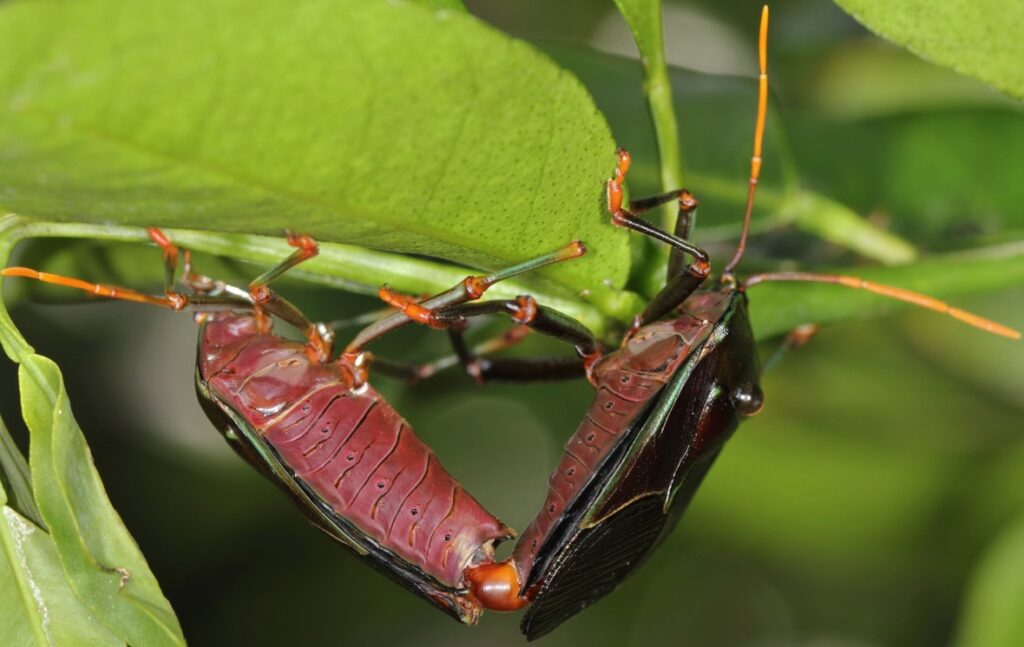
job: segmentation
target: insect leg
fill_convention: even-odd
[[[634,230],[671,246],[675,256],[670,259],[670,270],[674,265],[675,273],[671,274],[664,287],[652,300],[634,322],[634,329],[658,319],[678,306],[704,282],[711,269],[707,253],[678,236],[666,232],[639,217],[631,211],[622,207],[623,193],[622,185],[631,162],[628,152],[620,148],[618,163],[613,177],[609,181],[607,187],[608,208],[611,213],[613,224]],[[684,232],[688,229],[698,202],[690,192],[683,190],[636,201],[643,210],[674,198],[679,199],[680,217],[677,221],[677,230],[682,225]],[[684,253],[692,256],[695,260],[687,266],[683,264]]]
[[[297,248],[291,255],[250,282],[247,300],[237,289],[192,272],[190,251],[176,246],[167,235],[155,227],[148,227],[147,231],[152,239],[162,249],[165,267],[165,291],[168,299],[183,298],[193,305],[243,305],[253,307],[258,319],[265,330],[270,331],[270,322],[266,314],[276,316],[303,331],[307,338],[311,357],[324,362],[330,358],[333,335],[328,328],[309,321],[299,309],[268,287],[268,283],[296,265],[318,254],[317,242],[309,236],[286,232],[288,244]],[[183,281],[198,294],[186,297],[172,290],[179,256],[183,251],[185,259]]]
[[[630,228],[672,246],[666,286],[651,302],[634,323],[634,328],[655,320],[668,313],[699,287],[710,271],[707,254],[687,241],[697,201],[686,191],[671,192],[631,202],[630,209],[622,209],[623,193],[622,184],[630,165],[629,153],[620,149],[619,160],[614,177],[607,183],[608,207],[614,224]],[[766,119],[768,82],[767,69],[767,47],[768,9],[766,5],[762,11],[759,35],[759,99],[747,197],[741,235],[736,249],[723,274],[730,276],[744,253],[754,201],[754,197],[762,164],[762,145]],[[680,203],[680,215],[676,225],[676,235],[669,234],[638,218],[637,214],[656,205],[665,203],[676,196]],[[691,254],[695,260],[688,266],[683,264],[684,254]]]
[[[601,349],[590,331],[578,321],[555,310],[537,304],[532,296],[524,295],[512,300],[495,301],[478,304],[467,304],[444,309],[435,313],[435,321],[458,323],[470,317],[502,313],[506,314],[521,325],[573,346],[578,357],[503,358],[495,359],[473,353],[464,340],[461,326],[453,325],[449,329],[454,349],[466,371],[480,383],[490,380],[523,381],[561,379],[571,379],[589,374],[592,366],[601,356]]]
[[[368,353],[370,360],[375,372],[397,379],[405,380],[412,383],[432,377],[441,371],[458,365],[463,362],[460,354],[454,353],[440,358],[431,362],[419,364],[398,361]],[[525,326],[519,326],[486,340],[466,352],[476,355],[494,353],[511,347],[517,344],[530,334],[530,329]],[[461,329],[452,328],[448,330],[452,335],[459,334],[461,341]]]
[[[699,203],[692,193],[685,189],[680,189],[645,198],[639,198],[630,201],[628,211],[634,215],[639,215],[655,207],[673,200],[677,200],[679,205],[674,234],[679,239],[686,240],[690,238],[695,212]],[[666,282],[681,273],[685,267],[686,252],[676,246],[671,246],[667,269]],[[621,151],[620,156],[624,153],[628,156],[625,151]],[[623,178],[619,178],[620,185]]]
[[[547,265],[579,257],[586,253],[586,249],[580,241],[575,241],[555,251],[535,258],[488,275],[469,276],[451,288],[418,303],[424,309],[435,310],[479,299],[491,286],[501,281]],[[378,321],[364,329],[347,345],[344,355],[351,357],[361,352],[369,343],[390,332],[413,322],[409,315],[402,311],[393,314]]]
[[[174,288],[175,282],[175,276],[177,268],[179,256],[179,248],[160,230],[154,227],[147,227],[147,232],[154,243],[160,247],[162,252],[165,275],[164,286],[165,295],[172,300],[183,298]]]
[[[282,297],[269,287],[270,282],[297,265],[317,255],[319,251],[318,244],[312,237],[302,234],[286,231],[287,243],[296,249],[292,254],[251,281],[248,288],[258,320],[263,320],[264,313],[278,317],[302,331],[308,340],[307,346],[311,357],[317,361],[325,362],[330,359],[332,349],[333,333],[325,326],[313,323],[293,304]],[[263,324],[269,329],[269,321]]]
[[[477,349],[470,349],[465,341],[461,330],[453,328],[449,331],[457,360],[471,377],[480,384],[490,381],[513,381],[517,382],[574,379],[587,376],[589,367],[601,356],[600,351],[586,357],[491,358],[486,356]]]
[[[386,286],[379,291],[382,300],[400,309],[415,322],[439,329],[449,329],[457,356],[469,374],[479,382],[498,379],[520,381],[546,379],[569,379],[589,374],[589,368],[601,355],[600,348],[590,331],[578,321],[555,310],[537,304],[533,297],[526,294],[513,299],[456,305],[437,309],[429,309],[409,298],[393,293]],[[551,337],[572,345],[578,354],[577,358],[492,359],[479,357],[470,351],[461,335],[467,318],[494,314],[506,314],[519,324]]]

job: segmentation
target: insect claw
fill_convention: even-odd
[[[353,391],[357,391],[367,384],[368,376],[367,364],[372,360],[372,354],[363,351],[352,353],[346,352],[341,355],[337,361],[343,370],[344,379],[348,388]]]

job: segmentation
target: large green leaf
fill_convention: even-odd
[[[14,646],[83,645],[96,646],[125,644],[98,622],[75,595],[62,569],[53,541],[47,533],[7,504],[4,488],[0,485],[0,582],[4,582],[0,589],[0,644]]]
[[[1024,100],[1024,3],[1004,0],[947,0],[943,2],[924,0],[836,0],[837,4],[876,33],[911,50],[919,56],[989,83],[1009,94]]]
[[[546,270],[570,295],[588,288],[597,300],[626,280],[630,258],[625,233],[609,225],[603,209],[603,185],[614,163],[614,145],[605,122],[578,81],[528,45],[509,38],[458,11],[435,12],[402,1],[315,0],[298,5],[284,0],[150,0],[142,3],[125,0],[41,0],[0,6],[0,37],[6,52],[0,61],[1,149],[0,206],[20,214],[57,220],[163,226],[279,235],[285,227],[302,230],[320,239],[445,258],[475,267],[496,268],[583,238],[591,251],[587,259]]]
[[[107,498],[81,431],[74,420],[59,370],[53,362],[39,355],[29,354],[20,358],[19,379],[23,415],[31,433],[30,459],[34,492],[70,587],[97,620],[121,641],[135,645],[184,645],[180,626],[143,557]]]

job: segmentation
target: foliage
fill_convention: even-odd
[[[322,255],[293,274],[318,288],[285,283],[323,319],[371,303],[338,304],[337,288],[369,294],[384,282],[412,294],[445,289],[473,270],[498,268],[581,237],[589,256],[494,290],[497,297],[525,293],[576,317],[611,341],[663,279],[663,258],[606,222],[603,189],[617,143],[633,151],[635,195],[685,181],[703,200],[697,237],[718,259],[731,252],[743,199],[754,108],[754,83],[671,68],[662,51],[661,1],[616,0],[642,56],[643,66],[577,47],[545,43],[543,52],[466,14],[460,0],[288,2],[39,0],[0,5],[0,33],[9,55],[0,60],[0,207],[0,258],[6,263],[15,245],[39,268],[136,286],[160,284],[158,252],[142,246],[145,225],[166,226],[176,241],[201,253],[204,272],[243,280],[286,254],[281,229],[303,230],[324,241]],[[936,579],[943,611],[955,605],[970,562],[1024,503],[1006,492],[1019,483],[1019,441],[1001,421],[1019,419],[1019,350],[923,316],[877,333],[825,334],[817,357],[803,356],[768,379],[769,411],[729,448],[684,528],[655,558],[707,585],[682,591],[674,577],[643,571],[624,597],[643,608],[626,624],[619,601],[564,630],[581,642],[669,642],[664,616],[686,615],[696,645],[753,639],[737,627],[715,627],[705,605],[735,580],[737,608],[749,612],[751,630],[791,643],[800,637],[756,615],[770,595],[740,575],[741,554],[766,581],[774,570],[798,572],[782,580],[832,578],[872,592],[880,581],[909,596]],[[836,46],[792,37],[810,2],[780,5],[769,47],[775,94],[748,270],[824,267],[949,298],[1020,285],[1024,276],[1024,197],[1016,180],[1024,126],[1018,107],[985,88],[872,42]],[[27,466],[7,430],[0,426],[0,571],[3,644],[183,644],[178,619],[100,482],[56,364],[36,352],[0,308],[0,342],[18,366],[21,407],[32,446]],[[373,598],[418,627],[428,612],[333,551],[300,536],[238,540],[278,499],[256,477],[177,448],[181,505],[173,506],[165,486],[114,476],[141,489],[124,518],[155,547],[163,589],[204,640],[297,599],[325,600],[318,616],[333,618],[341,595],[353,641],[383,631],[398,641],[403,624],[382,617]],[[463,389],[454,378],[413,390],[382,386],[403,413],[441,428],[432,443],[466,475],[483,501],[501,500],[524,527],[533,501],[479,458],[498,454],[541,489],[549,455],[576,421],[588,394],[583,386]],[[869,27],[914,51],[1022,97],[1013,3],[928,5],[844,0],[839,3]],[[829,286],[768,285],[750,289],[751,312],[759,339],[772,338],[805,321],[836,322],[882,315],[894,304]],[[1009,530],[977,570],[959,636],[965,646],[1020,634],[1015,609],[1019,530]],[[203,627],[207,608],[180,610],[196,581],[230,569],[255,578],[223,598],[203,600],[238,621]],[[946,532],[961,562],[932,555],[927,581],[904,581],[890,573],[914,554],[910,542]],[[904,643],[909,636],[853,608],[837,621],[845,638]],[[114,386],[77,403],[100,438],[133,405],[130,396],[106,406]],[[706,4],[753,44],[758,5],[738,1]],[[420,361],[445,353],[443,340],[425,335],[383,346]],[[906,365],[916,353],[970,382],[988,401]],[[102,386],[100,357],[81,347],[61,366]],[[325,580],[320,566],[296,587],[290,570],[304,554],[347,571]],[[979,302],[978,309],[1020,327],[1022,311],[1012,298]],[[966,410],[983,430],[969,447],[949,420]],[[102,472],[146,462],[151,446],[119,437],[135,452]],[[962,474],[987,475],[952,504],[944,496]],[[145,409],[128,426],[188,426]],[[889,348],[877,365],[858,365],[859,345]],[[912,404],[915,388],[943,393],[931,407]],[[935,525],[943,512],[972,520],[959,530]],[[910,431],[893,441],[880,431],[895,417]],[[823,33],[835,38],[850,26],[832,14]],[[288,630],[292,640],[321,625],[312,619]],[[996,386],[985,376],[1010,360]],[[69,298],[22,283],[22,292]],[[188,372],[167,370],[169,380],[186,384]],[[717,556],[703,567],[691,551]],[[827,418],[853,407],[859,417]]]
[[[1024,44],[1020,40],[1019,26],[1024,20],[1024,7],[1020,3],[995,0],[955,0],[939,3],[917,0],[895,3],[878,0],[836,0],[839,4],[861,22],[880,35],[907,48],[922,57],[989,83],[1020,99],[1024,99],[1024,69],[1020,63],[1024,55]]]

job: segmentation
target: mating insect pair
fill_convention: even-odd
[[[291,495],[316,525],[403,585],[464,622],[474,623],[483,609],[510,610],[528,606],[521,625],[528,638],[540,637],[606,594],[637,568],[669,534],[740,418],[757,412],[762,404],[756,348],[747,315],[747,288],[766,281],[824,281],[867,290],[943,312],[996,334],[1020,338],[1016,332],[922,295],[849,277],[803,273],[759,274],[740,280],[733,273],[743,254],[759,171],[767,92],[765,12],[761,23],[759,107],[743,231],[735,253],[715,281],[707,253],[687,241],[698,200],[685,189],[623,204],[623,186],[631,158],[622,150],[606,193],[612,221],[671,245],[667,283],[637,318],[621,347],[605,354],[583,325],[524,296],[511,300],[475,303],[494,282],[585,253],[579,243],[490,275],[471,277],[436,297],[417,302],[382,288],[381,297],[398,310],[359,333],[337,360],[332,360],[332,336],[268,287],[269,282],[316,253],[316,244],[306,236],[288,237],[296,252],[243,290],[194,274],[186,251],[183,279],[190,293],[177,292],[174,279],[182,252],[157,229],[149,232],[163,251],[166,274],[165,295],[153,296],[16,267],[2,270],[4,276],[24,276],[117,298],[178,309],[193,307],[201,324],[196,382],[203,408],[238,453]],[[363,348],[376,338],[412,322],[450,330],[460,362],[480,380],[588,377],[598,392],[551,477],[544,507],[519,539],[509,560],[494,562],[493,545],[515,534],[474,500],[367,381],[371,371],[414,374],[413,368],[371,357]],[[466,318],[499,313],[573,346],[576,358],[505,359],[476,355],[461,338],[461,324]],[[678,202],[679,216],[674,233],[665,232],[637,217],[640,212],[671,201]],[[305,331],[305,344],[274,336],[270,317],[277,317]]]

